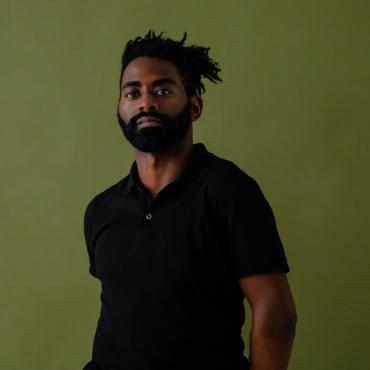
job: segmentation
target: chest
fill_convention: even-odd
[[[229,270],[229,253],[215,209],[206,194],[198,194],[190,193],[180,198],[174,195],[151,202],[145,202],[141,197],[132,198],[129,203],[122,203],[122,208],[115,215],[100,218],[96,230],[96,235],[94,239],[95,263],[98,276],[103,283],[116,284],[144,281],[152,284],[178,287],[192,279],[196,281],[206,280],[215,275],[221,276]]]

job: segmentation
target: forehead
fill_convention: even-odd
[[[177,67],[172,63],[166,60],[156,57],[148,57],[144,56],[142,57],[138,57],[131,61],[127,66],[124,71],[122,78],[122,84],[128,81],[132,81],[149,82],[157,79],[166,78],[171,78],[177,82],[181,84],[181,78],[178,71]]]

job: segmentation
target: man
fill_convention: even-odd
[[[101,281],[101,310],[93,343],[92,360],[85,366],[84,370],[248,370],[282,370],[287,368],[294,336],[296,319],[295,307],[285,274],[289,269],[272,211],[256,182],[234,164],[209,153],[203,143],[193,144],[192,123],[202,115],[203,76],[214,82],[220,81],[218,64],[208,57],[209,48],[185,45],[186,33],[181,41],[175,41],[149,31],[147,35],[128,42],[123,54],[120,82],[120,95],[117,116],[124,135],[133,147],[135,157],[129,175],[93,198],[87,206],[84,219],[85,235],[90,264],[89,272]],[[246,297],[253,312],[249,360],[243,355],[244,345],[240,332],[245,316],[243,302]]]

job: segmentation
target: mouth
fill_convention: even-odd
[[[158,119],[153,117],[143,117],[137,121],[137,126],[141,128],[148,127],[150,127],[161,126],[162,124],[161,120]]]

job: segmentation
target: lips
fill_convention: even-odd
[[[139,124],[140,124],[144,122],[161,122],[161,120],[157,118],[150,116],[146,116],[141,118],[136,122]]]
[[[137,125],[141,127],[156,126],[158,126],[162,124],[161,120],[157,118],[149,116],[146,116],[141,118],[137,121]]]

